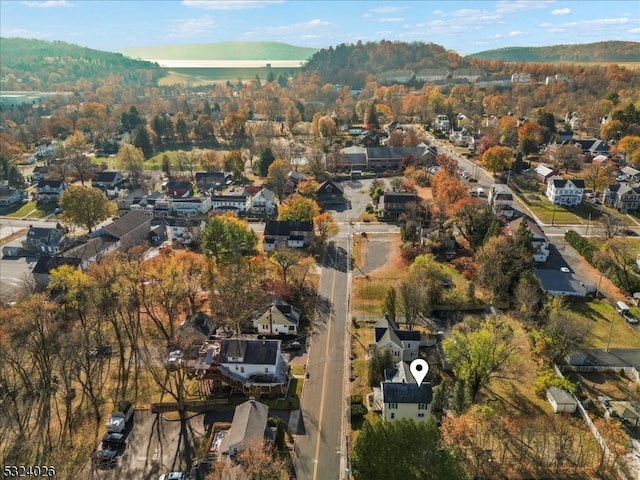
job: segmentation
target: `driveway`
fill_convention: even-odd
[[[116,467],[110,470],[100,470],[92,468],[89,461],[80,478],[117,480],[118,479],[155,480],[162,474],[173,471],[188,471],[200,445],[201,440],[205,433],[205,415],[198,415],[184,421],[170,421],[163,419],[161,415],[152,414],[149,410],[135,412],[126,440],[126,446],[119,454]]]

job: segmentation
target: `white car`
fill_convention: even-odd
[[[567,267],[561,267],[560,270],[565,273],[570,273],[570,269]]]
[[[180,472],[170,472],[159,477],[159,480],[185,480],[185,478],[184,473]]]

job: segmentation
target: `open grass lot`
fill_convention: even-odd
[[[609,346],[612,348],[640,348],[640,332],[634,328],[619,315],[616,312],[613,306],[606,302],[598,300],[594,300],[587,302],[582,302],[578,301],[572,304],[567,311],[570,316],[581,322],[586,322],[589,327],[589,333],[584,340],[584,346],[588,348],[606,348],[609,341],[609,335],[611,332],[611,338]]]
[[[173,68],[158,82],[162,86],[185,84],[191,86],[198,86],[219,83],[225,83],[228,81],[235,83],[239,81],[244,82],[255,80],[257,75],[263,81],[267,80],[270,74],[274,75],[276,79],[280,74],[287,78],[292,74],[292,68],[281,68],[275,67],[267,68],[265,64],[265,67],[251,68]]]

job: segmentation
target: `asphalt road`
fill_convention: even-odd
[[[319,299],[307,364],[309,378],[305,380],[302,397],[299,434],[295,438],[294,466],[297,480],[336,480],[342,478],[346,467],[346,450],[345,433],[347,428],[346,409],[348,354],[346,339],[349,289],[348,256],[349,236],[338,236],[335,241],[329,243],[324,259],[319,286]]]

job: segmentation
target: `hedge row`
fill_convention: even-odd
[[[596,246],[576,232],[572,230],[568,230],[565,235],[565,240],[593,266],[593,254],[598,250]]]

